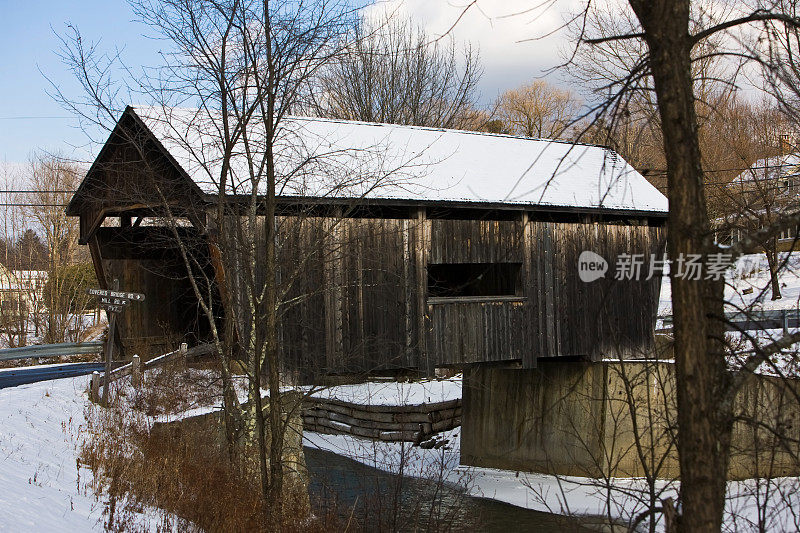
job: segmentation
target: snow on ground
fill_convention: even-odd
[[[0,390],[0,532],[46,532],[103,530],[104,503],[98,500],[88,487],[93,477],[91,470],[78,466],[77,459],[85,428],[85,411],[88,402],[86,393],[89,375],[17,386]],[[148,513],[141,516],[143,528],[155,530],[156,514]]]
[[[461,398],[461,386],[462,382],[460,376],[455,378],[436,380],[425,380],[410,382],[369,382],[357,384],[328,387],[311,394],[312,397],[328,399],[335,399],[352,403],[378,405],[413,405],[427,403],[436,403]]]
[[[352,403],[378,405],[409,405],[442,402],[460,398],[462,393],[461,387],[462,383],[461,375],[453,378],[436,380],[422,380],[410,382],[382,381],[373,381],[355,384],[323,387],[317,386],[306,386],[300,387],[288,386],[281,388],[285,391],[296,390],[315,398],[334,399]],[[178,412],[158,415],[153,420],[157,422],[168,422],[205,414],[222,409],[221,397],[214,403]],[[235,384],[239,401],[244,403],[249,399],[244,377],[236,377]],[[268,391],[262,389],[264,398],[269,398]]]
[[[440,435],[449,441],[448,449],[426,450],[403,443],[378,442],[345,435],[330,435],[311,432],[304,433],[304,445],[339,454],[369,466],[393,473],[436,480],[443,479],[450,484],[464,488],[472,496],[497,500],[528,509],[559,514],[604,516],[629,523],[646,508],[648,486],[644,479],[614,479],[606,481],[579,477],[550,475],[460,466],[460,427]],[[800,494],[800,478],[781,478],[772,480],[729,482],[725,531],[753,531],[761,518],[769,531],[800,531]],[[655,485],[659,500],[670,497],[676,501],[679,486],[676,481],[658,480]],[[769,498],[769,505],[764,507],[765,495]]]
[[[800,305],[800,252],[784,252],[780,254],[781,264],[786,264],[779,274],[782,298],[778,300],[771,300],[770,275],[765,254],[750,254],[740,257],[727,273],[725,291],[726,311],[731,312],[752,308],[762,310],[787,309],[797,309]],[[665,275],[662,280],[658,312],[659,317],[672,314],[671,285],[669,277]],[[752,292],[745,294],[750,288]]]
[[[83,468],[78,470],[76,461],[84,419],[87,376],[25,385],[0,390],[0,460],[0,531],[81,531],[95,528],[102,529],[102,516],[103,506],[90,491],[85,491],[83,478],[92,476],[91,471]]]
[[[644,479],[617,479],[606,482],[587,478],[559,476],[460,466],[460,439],[461,427],[439,434],[449,442],[445,448],[427,450],[404,443],[378,442],[346,435],[331,435],[312,432],[304,432],[304,445],[343,455],[366,465],[389,472],[430,479],[442,479],[454,485],[462,487],[472,496],[493,499],[534,510],[562,514],[608,516],[628,522],[644,509],[648,487]],[[800,497],[795,493],[800,487],[800,478],[785,478],[769,481],[729,482],[729,500],[727,506],[727,529],[731,531],[747,531],[753,529],[759,518],[757,502],[769,496],[771,512],[762,517],[767,525],[767,530],[788,531],[800,529]],[[430,396],[430,402],[460,397],[460,377],[447,380],[416,383],[373,383],[335,387],[324,391],[330,396],[349,401],[366,398],[370,392],[385,405],[398,403],[404,399],[426,397],[429,391],[441,393],[439,397]],[[677,499],[678,483],[661,479],[655,485],[661,499],[669,497]]]
[[[102,528],[104,504],[87,488],[92,479],[92,472],[76,465],[85,423],[87,376],[19,386],[0,390],[0,507],[0,531],[83,531]],[[426,478],[442,478],[455,485],[463,486],[471,495],[499,500],[522,507],[548,512],[614,516],[627,520],[643,508],[635,495],[645,487],[643,480],[613,480],[613,504],[609,506],[604,484],[585,478],[552,476],[459,466],[461,427],[441,434],[448,442],[447,448],[428,450],[401,443],[376,442],[343,435],[330,435],[308,432],[303,436],[305,445],[333,452],[385,471]],[[774,509],[763,515],[768,530],[800,530],[798,478],[785,478],[768,482],[733,482],[729,484],[728,521],[730,531],[750,529],[759,516],[754,494],[758,492],[762,499],[768,488]],[[430,401],[440,401],[460,396],[460,379],[408,383],[370,383],[332,388],[330,394],[339,398],[379,398],[388,404],[420,397]],[[674,483],[663,481],[657,484],[664,497],[675,497],[677,488]],[[143,528],[150,529],[158,515],[146,510],[141,517]]]

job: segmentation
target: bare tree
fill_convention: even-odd
[[[358,198],[392,181],[397,168],[376,171],[383,152],[382,147],[318,151],[330,138],[308,138],[303,122],[288,115],[303,105],[305,91],[312,79],[341,53],[342,35],[351,27],[357,11],[349,2],[325,1],[298,4],[290,1],[188,0],[153,2],[142,0],[132,2],[137,16],[172,46],[164,65],[140,82],[156,105],[136,111],[170,146],[189,155],[181,163],[205,192],[198,198],[164,179],[163,161],[154,161],[142,128],[117,120],[114,80],[107,77],[109,60],[75,34],[64,40],[63,57],[83,82],[87,97],[82,102],[60,96],[66,105],[87,120],[113,124],[139,164],[105,168],[109,175],[124,175],[121,189],[95,191],[99,199],[107,194],[150,208],[136,223],[156,225],[177,255],[220,357],[226,429],[233,449],[261,490],[266,515],[277,530],[286,518],[284,471],[292,466],[283,458],[284,436],[292,429],[283,411],[300,409],[299,402],[284,401],[280,388],[293,377],[282,372],[279,329],[282,317],[320,288],[295,286],[295,279],[311,265],[327,275],[330,269],[324,265],[341,256],[346,236],[339,223],[352,207],[343,201],[335,213],[323,215],[300,204],[290,217],[278,212],[278,195]],[[247,383],[247,403],[239,402],[233,381],[233,367],[241,360]],[[262,383],[269,390],[268,410],[262,397]],[[179,109],[172,105],[188,101],[196,107]]]
[[[509,90],[501,95],[496,105],[496,115],[502,122],[504,128],[508,133],[530,137],[547,138],[556,139],[569,136],[568,128],[573,125],[581,107],[581,102],[572,91],[555,87],[543,80],[537,80],[518,88]]]
[[[79,168],[74,164],[57,157],[39,155],[30,162],[30,194],[26,194],[26,202],[23,210],[27,223],[43,236],[43,241],[46,248],[46,262],[38,270],[46,272],[46,279],[42,276],[28,278],[31,283],[44,285],[46,280],[46,286],[32,287],[37,303],[33,312],[37,315],[44,314],[44,342],[53,343],[74,340],[85,327],[84,316],[89,302],[82,293],[90,282],[86,277],[86,269],[82,270],[76,265],[89,262],[85,253],[78,248],[78,225],[75,219],[66,216],[64,207],[76,189],[82,176]]]
[[[634,23],[628,31],[611,35],[581,35],[582,43],[589,46],[606,46],[612,42],[638,43],[643,53],[635,63],[607,86],[611,98],[605,101],[604,110],[614,109],[633,86],[653,90],[656,100],[664,149],[670,206],[669,218],[668,253],[673,260],[693,254],[706,258],[721,252],[714,242],[708,208],[696,102],[698,98],[695,52],[708,42],[743,25],[771,21],[794,25],[796,20],[775,6],[768,10],[758,5],[743,16],[708,16],[702,5],[688,1],[629,1]],[[752,371],[772,353],[799,339],[799,335],[790,335],[765,348],[757,347],[739,370],[732,373],[728,365],[723,316],[723,282],[688,278],[673,268],[671,272],[675,344],[678,442],[681,482],[680,492],[681,512],[676,525],[683,531],[720,530],[724,507],[727,469],[729,464],[734,399],[747,371]],[[796,214],[757,232],[761,237],[774,234],[797,222]],[[735,254],[753,250],[758,245],[750,237],[739,242],[731,251]]]
[[[352,120],[461,129],[473,125],[477,85],[482,73],[477,52],[470,47],[465,48],[460,58],[454,41],[434,40],[408,22],[387,15],[382,19],[360,19],[344,39],[344,54],[321,70],[315,81],[315,109],[322,116]]]

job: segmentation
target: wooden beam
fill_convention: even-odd
[[[405,311],[404,315],[405,323],[404,339],[405,359],[405,366],[410,367],[414,367],[414,300],[413,296],[415,292],[416,280],[412,273],[412,259],[415,248],[411,230],[411,219],[402,219],[403,272],[404,280],[404,305]]]
[[[103,265],[99,242],[96,235],[92,235],[88,242],[89,251],[99,284],[101,289],[108,289],[108,284]]]
[[[417,366],[431,376],[435,373],[435,361],[431,361],[427,348],[427,276],[428,248],[430,243],[429,226],[426,217],[426,211],[423,206],[415,209],[414,218],[416,224],[414,233],[416,285],[417,306],[416,315],[417,321],[416,325],[417,333]]]
[[[532,285],[532,234],[531,223],[527,210],[521,213],[523,258],[522,267],[522,277],[521,282],[523,295],[527,297],[524,305],[525,309],[524,316],[524,325],[525,329],[522,333],[525,339],[524,345],[525,347],[522,356],[522,364],[523,368],[535,368],[537,365],[538,350],[534,350],[539,344],[534,344],[532,331],[534,327],[533,321],[534,319],[533,306],[531,299],[536,297],[537,295],[531,293]]]

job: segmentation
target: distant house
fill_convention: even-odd
[[[48,272],[44,270],[37,270],[17,269],[12,272],[17,281],[18,286],[26,293],[28,300],[32,303],[36,303],[39,308],[43,308],[45,286],[48,280]]]
[[[737,242],[746,234],[757,230],[772,223],[784,214],[800,208],[800,153],[793,153],[762,159],[756,162],[748,169],[735,178],[727,185],[725,198],[728,206],[729,214],[716,222],[724,229],[721,238],[723,242]],[[794,249],[798,236],[798,228],[787,228],[778,235],[777,247],[779,251]]]
[[[19,320],[19,317],[27,313],[27,305],[28,301],[26,292],[22,290],[18,281],[13,272],[0,263],[0,321],[6,322]]]
[[[42,309],[44,290],[47,280],[47,272],[35,270],[11,270],[0,263],[0,320],[7,328],[9,323],[14,323],[23,319],[32,311]]]

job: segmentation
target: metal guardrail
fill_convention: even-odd
[[[777,310],[765,310],[746,312],[731,312],[725,313],[726,329],[729,331],[744,331],[768,329],[782,329],[786,331],[791,328],[800,328],[800,310],[796,309],[779,309]],[[671,315],[657,317],[662,321],[662,329],[667,329],[672,327],[673,317]]]
[[[104,344],[102,341],[90,341],[92,342],[74,343],[67,343],[40,345],[34,345],[0,350],[0,361],[33,358],[42,358],[73,355],[89,354],[102,352]]]
[[[92,362],[88,363],[69,363],[61,365],[24,367],[0,370],[0,389],[31,383],[70,377],[75,377],[88,374],[103,369],[103,363]]]

